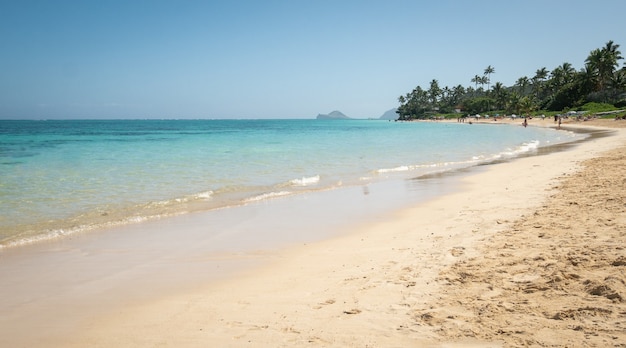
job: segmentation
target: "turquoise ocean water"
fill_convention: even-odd
[[[407,122],[392,122],[377,120],[53,120],[43,121],[0,121],[0,249],[101,227],[129,224],[161,217],[220,208],[228,208],[285,196],[385,180],[409,179],[422,175],[475,166],[490,161],[527,154],[543,146],[580,139],[583,135],[543,128],[497,125]]]

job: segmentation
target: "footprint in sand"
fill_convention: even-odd
[[[333,299],[329,299],[324,302],[317,305],[312,308],[315,309],[321,309],[323,306],[335,304],[333,303],[337,302]]]
[[[453,247],[450,251],[451,255],[455,257],[458,257],[464,254],[465,247]]]

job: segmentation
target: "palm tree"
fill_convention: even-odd
[[[481,84],[481,78],[482,80],[481,76],[477,75],[475,75],[471,80],[471,82],[475,83],[475,88],[473,89],[477,90],[478,88],[477,86],[480,82]]]
[[[594,92],[596,90],[597,82],[597,77],[595,72],[589,64],[586,64],[584,68],[579,72],[581,86],[581,90],[586,94]]]
[[[563,71],[564,75],[564,82],[567,83],[571,82],[575,76],[576,71],[570,63],[566,62],[562,64],[561,69]]]
[[[621,52],[618,50],[619,46],[612,41],[608,41],[602,49],[596,49],[591,51],[585,62],[589,69],[592,70],[597,77],[597,91],[602,92],[604,91],[619,65],[618,61],[622,59]]]
[[[439,88],[438,80],[434,79],[430,82],[430,87],[427,93],[428,93],[428,97],[430,101],[432,108],[437,107],[437,103],[438,99],[442,92],[440,86]]]
[[[519,110],[520,110],[522,114],[527,115],[531,113],[534,109],[534,104],[530,96],[525,96],[520,99],[519,104]]]
[[[466,92],[465,88],[461,85],[460,84],[456,86],[452,88],[452,90],[455,97],[460,99]]]
[[[488,80],[486,76],[479,76],[478,79],[478,83],[481,84],[481,91],[484,91],[484,85],[488,83]]]
[[[520,114],[521,104],[521,96],[517,93],[513,92],[515,93],[510,94],[508,99],[506,103],[506,109],[507,113],[515,113]]]
[[[626,91],[626,69],[622,69],[613,74],[609,83],[611,98],[615,99],[613,100],[619,99],[619,95]]]
[[[572,82],[576,72],[570,63],[565,62],[561,65],[555,68],[550,74],[550,79],[549,83],[553,93],[554,93],[562,87],[566,85],[567,83]]]
[[[599,91],[603,89],[603,82],[601,77],[601,73],[603,64],[603,60],[604,60],[602,52],[600,49],[595,49],[590,52],[588,57],[586,58],[585,63],[586,68],[589,72],[589,74],[595,81],[596,86],[594,90]]]
[[[487,78],[488,90],[490,90],[490,75],[493,73],[495,73],[495,69],[490,65],[484,70],[484,76],[485,74]]]
[[[542,67],[542,68],[537,70],[534,77],[533,78],[534,86],[537,94],[537,98],[539,98],[543,89],[544,82],[546,78],[547,78],[549,73],[546,67]]]
[[[623,71],[617,73],[613,75],[610,81],[610,83],[611,87],[615,90],[619,90],[626,89],[626,75]]]
[[[521,77],[516,81],[515,85],[519,87],[519,91],[520,95],[523,95],[525,92],[527,85],[528,87],[529,81],[528,77],[524,76],[522,77]]]
[[[451,103],[454,107],[458,106],[465,95],[465,94],[469,92],[461,85],[460,84],[452,88],[452,98]]]
[[[451,106],[452,97],[452,93],[451,89],[447,86],[445,86],[441,91],[440,104],[444,106]]]
[[[491,89],[494,100],[495,98],[496,106],[495,104],[496,109],[502,109],[505,103],[506,94],[506,90],[504,86],[501,82],[498,82],[493,85],[495,86]]]
[[[545,66],[541,68],[536,71],[535,77],[541,81],[545,80],[547,77],[549,73]]]
[[[610,41],[606,43],[604,48],[603,49],[603,53],[604,51],[607,55],[608,60],[609,59],[610,63],[613,63],[614,67],[618,67],[618,61],[625,58],[621,57],[621,53],[618,49],[620,45],[619,44],[615,44],[611,39]]]
[[[400,116],[400,119],[418,118],[422,118],[426,111],[430,110],[429,104],[428,93],[419,86],[417,86],[412,92],[408,94],[405,98],[406,103],[402,105],[398,108],[398,112]]]

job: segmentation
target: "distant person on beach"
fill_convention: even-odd
[[[559,115],[558,120],[558,127],[557,127],[559,130],[562,122],[562,119]]]
[[[527,122],[527,118],[525,117],[523,122],[522,125],[526,128],[528,123]]]

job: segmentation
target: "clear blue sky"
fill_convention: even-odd
[[[397,98],[419,85],[426,88],[432,79],[438,79],[440,86],[473,85],[470,80],[490,65],[496,69],[491,81],[512,85],[521,76],[532,77],[537,69],[545,67],[549,70],[567,61],[579,70],[590,51],[612,39],[626,56],[626,1],[622,0],[427,1],[340,1],[285,0],[281,1],[132,1],[0,0],[0,119],[41,118],[314,118],[317,114],[339,110],[353,118],[378,117],[387,110],[397,106]]]

